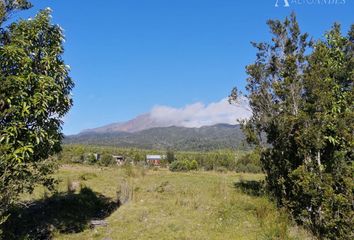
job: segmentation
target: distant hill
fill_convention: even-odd
[[[198,128],[176,127],[177,126],[151,128],[149,129],[133,132],[110,130],[112,131],[87,131],[76,135],[66,136],[63,143],[70,144],[79,144],[102,145],[124,147],[132,147],[148,149],[163,149],[172,148],[176,150],[191,151],[203,151],[229,148],[234,149],[245,149],[242,145],[243,135],[239,125],[219,124],[211,126],[205,126]]]

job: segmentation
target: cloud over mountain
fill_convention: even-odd
[[[175,108],[167,106],[156,106],[152,109],[150,113],[150,117],[155,121],[164,124],[187,127],[198,127],[217,124],[219,123],[236,124],[238,119],[242,119],[249,118],[251,114],[248,103],[247,99],[240,99],[237,104],[229,104],[227,97],[219,101],[211,103],[207,105],[200,102],[195,103],[185,106],[181,108]]]
[[[198,128],[204,126],[209,126],[217,124],[237,124],[237,119],[245,119],[251,117],[251,111],[249,107],[248,100],[244,98],[239,99],[237,103],[230,105],[226,97],[218,102],[213,102],[206,105],[200,102],[190,104],[180,108],[176,108],[168,106],[156,106],[148,113],[140,115],[133,119],[126,122],[118,123],[114,123],[97,128],[86,130],[83,132],[95,132],[99,133],[112,132],[136,132],[147,129],[159,127],[166,127],[173,126],[194,128]]]

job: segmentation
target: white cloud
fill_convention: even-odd
[[[245,119],[250,117],[251,113],[248,103],[247,99],[243,98],[239,100],[237,104],[230,105],[226,97],[218,102],[214,102],[207,105],[200,102],[194,103],[181,108],[175,108],[167,106],[155,106],[150,113],[150,117],[155,121],[161,123],[165,125],[171,125],[187,127],[198,127],[217,124],[222,123],[232,124],[236,124],[238,119]]]

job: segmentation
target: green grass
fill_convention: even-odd
[[[102,168],[78,165],[63,165],[56,176],[61,181],[58,187],[59,192],[66,192],[68,182],[80,182],[81,187],[85,186],[113,201],[117,198],[117,191],[120,191],[120,198],[124,197],[128,201],[113,212],[109,213],[107,218],[108,226],[104,227],[88,228],[81,229],[75,233],[53,229],[55,239],[142,239],[189,239],[193,240],[220,239],[313,239],[307,232],[293,224],[285,213],[278,209],[264,196],[256,196],[244,193],[241,188],[235,187],[235,182],[244,181],[257,181],[263,179],[263,174],[247,174],[204,172],[175,173],[162,168],[156,171],[139,168],[128,169],[118,168]],[[25,200],[37,200],[49,195],[41,188],[37,188],[34,194],[30,196],[24,196]]]

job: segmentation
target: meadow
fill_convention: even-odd
[[[57,191],[54,195],[41,187],[37,187],[32,195],[23,195],[21,204],[13,212],[5,229],[5,236],[9,239],[43,239],[47,238],[64,239],[184,239],[199,240],[218,239],[313,239],[310,234],[293,223],[285,212],[277,208],[261,190],[259,181],[265,177],[261,174],[254,174],[227,172],[222,173],[213,171],[171,172],[167,169],[160,168],[148,169],[141,167],[104,167],[81,165],[62,165],[55,176],[58,181]],[[92,219],[100,220],[105,219],[104,226],[89,227]]]

